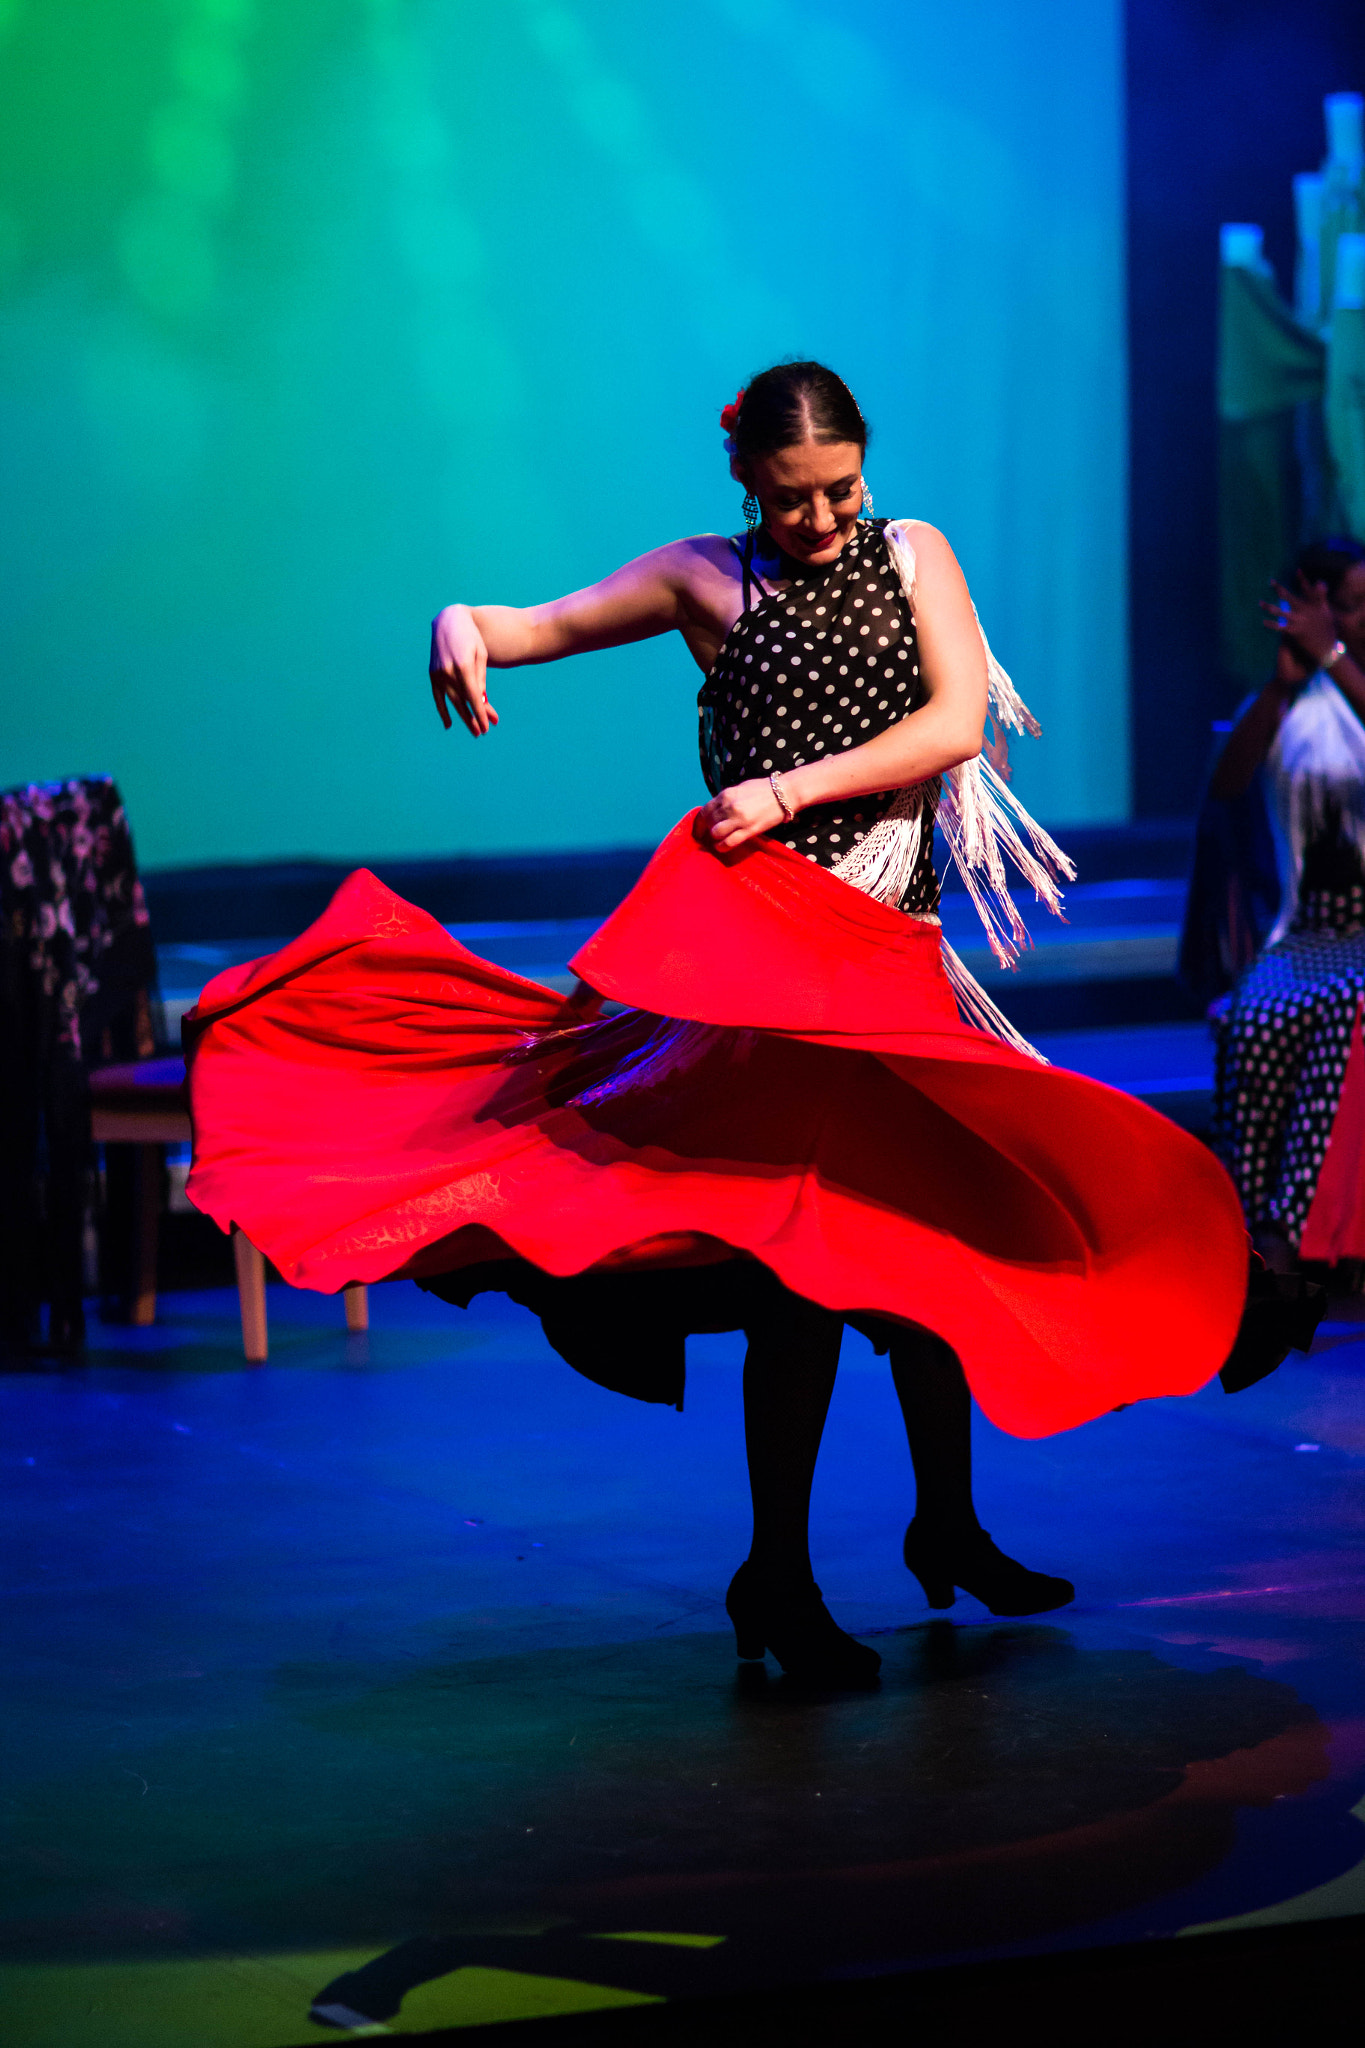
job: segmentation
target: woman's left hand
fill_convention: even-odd
[[[1286,636],[1316,664],[1321,664],[1339,639],[1337,623],[1323,584],[1312,585],[1300,574],[1298,593],[1292,593],[1278,583],[1274,583],[1275,600],[1262,602],[1262,610],[1266,625],[1272,630]]]
[[[784,821],[785,814],[766,778],[756,778],[724,789],[697,813],[694,828],[695,838],[719,853],[732,851]]]

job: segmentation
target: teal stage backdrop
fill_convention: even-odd
[[[956,545],[995,647],[1048,729],[1018,751],[1017,787],[1051,821],[1120,819],[1128,807],[1120,0],[907,0],[851,10],[820,0],[699,0],[669,8],[600,0],[0,0],[0,382],[3,386],[4,619],[0,782],[109,769],[124,787],[143,863],[604,846],[653,840],[697,798],[693,666],[677,640],[493,679],[503,727],[480,744],[440,730],[425,685],[427,622],[444,600],[535,601],[584,583],[667,537],[740,524],[715,417],[749,372],[784,354],[819,354],[848,376],[875,428],[867,469],[880,511],[930,518]]]

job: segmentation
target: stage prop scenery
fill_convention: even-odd
[[[1283,576],[1301,544],[1327,534],[1365,534],[1365,143],[1362,94],[1342,91],[1325,99],[1327,149],[1322,169],[1295,177],[1294,194],[1298,242],[1292,302],[1284,296],[1263,251],[1260,227],[1231,223],[1222,228],[1218,403],[1221,428],[1221,534],[1224,667],[1243,687],[1260,686],[1267,669],[1267,646],[1258,608],[1272,577]]]

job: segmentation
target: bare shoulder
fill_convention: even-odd
[[[954,552],[946,536],[929,522],[913,518],[895,522],[905,529],[906,535],[915,551],[918,564],[922,567],[957,566]]]
[[[686,586],[701,576],[712,575],[718,570],[725,572],[733,557],[729,542],[720,535],[703,534],[676,539],[642,554],[623,564],[619,573],[662,580],[676,586]]]
[[[665,545],[643,560],[657,565],[657,571],[681,594],[704,603],[733,582],[737,573],[735,553],[729,539],[718,534],[700,534],[679,539]]]
[[[657,552],[670,558],[677,573],[683,576],[712,573],[719,570],[728,575],[732,572],[735,556],[731,541],[722,535],[708,533],[684,537],[668,544]]]

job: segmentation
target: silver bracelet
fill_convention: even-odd
[[[773,771],[768,778],[773,793],[784,815],[786,822],[790,824],[794,821],[796,813],[787,798],[782,787],[778,771]]]
[[[1338,639],[1333,645],[1323,660],[1321,666],[1326,672],[1330,673],[1338,662],[1349,652],[1345,643]]]

